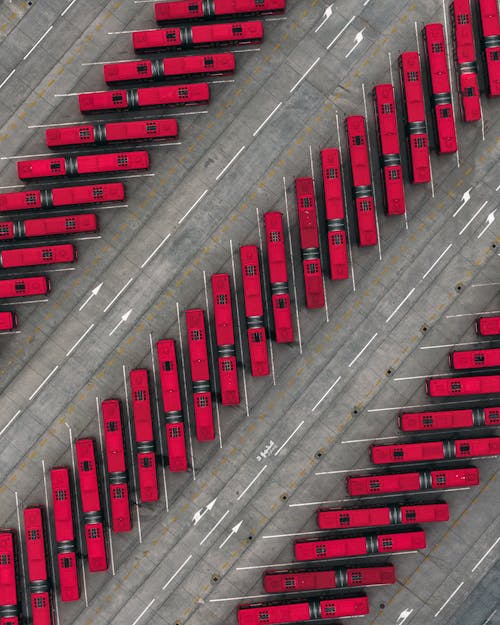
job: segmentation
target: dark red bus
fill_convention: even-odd
[[[72,501],[69,470],[65,467],[57,467],[50,470],[55,537],[57,552],[57,563],[59,575],[59,584],[62,602],[77,601],[80,595],[77,567],[77,560]]]
[[[500,348],[492,348],[490,349],[450,351],[448,357],[449,367],[456,370],[469,369],[477,369],[500,366]]]
[[[445,429],[455,429],[488,426],[496,426],[500,425],[500,407],[476,407],[476,408],[439,411],[434,411],[410,413],[401,412],[398,416],[398,426],[401,430],[409,432],[415,432]]]
[[[500,335],[500,316],[495,316],[491,317],[480,317],[476,318],[474,323],[475,331],[478,336],[490,336],[494,337]]]
[[[161,391],[165,422],[169,467],[172,472],[187,471],[187,461],[184,418],[183,419],[178,368],[174,340],[168,339],[158,341],[156,346],[159,365]]]
[[[434,379],[426,378],[425,382],[425,386],[427,394],[432,397],[440,397],[476,395],[498,393],[500,393],[500,375],[486,375],[484,376],[476,376]]]
[[[352,190],[357,219],[358,241],[360,246],[372,246],[377,244],[378,236],[375,212],[375,205],[370,166],[365,120],[364,116],[348,116],[345,120],[351,166]]]
[[[338,148],[326,148],[321,151],[322,173],[323,179],[328,248],[330,265],[330,276],[331,280],[347,279],[349,274],[348,268],[347,241],[345,225],[345,212],[340,157]]]
[[[9,240],[53,236],[66,234],[87,233],[97,232],[98,228],[97,215],[90,213],[83,213],[83,214],[44,218],[32,219],[21,221],[16,221],[0,222],[0,240]]]
[[[474,467],[457,467],[452,469],[428,470],[423,470],[405,473],[382,474],[359,476],[348,476],[346,482],[349,495],[356,496],[374,495],[414,491],[453,488],[461,488],[479,485],[479,470]]]
[[[230,279],[228,274],[212,274],[211,279],[216,336],[219,379],[222,405],[236,405],[240,403],[240,398],[235,348],[234,328],[230,287]]]
[[[12,311],[4,311],[0,313],[0,331],[6,331],[15,330],[18,326],[18,318],[16,313]]]
[[[294,570],[286,569],[265,571],[263,578],[264,590],[269,593],[284,593],[289,592],[322,590],[338,588],[383,585],[392,584],[396,582],[394,566],[389,564],[375,567],[337,567],[330,569],[312,569]]]
[[[209,3],[204,0],[182,0],[178,1],[156,2],[155,7],[155,17],[158,24],[169,24],[179,22],[190,22],[194,20],[210,19],[239,18],[243,17],[276,14],[284,13],[286,6],[286,0],[213,0]]]
[[[18,176],[21,180],[67,176],[75,176],[100,173],[114,173],[123,171],[142,170],[149,169],[149,156],[147,151],[131,151],[133,152],[108,153],[80,156],[75,156],[23,161],[17,162]]]
[[[0,299],[41,295],[47,295],[50,291],[51,286],[49,279],[44,276],[34,276],[30,277],[12,279],[0,280]]]
[[[500,96],[500,27],[499,12],[497,0],[478,0],[481,45],[485,69],[485,78],[487,89],[488,96]]]
[[[18,596],[16,562],[17,560],[14,533],[14,529],[0,529],[0,577],[1,581],[0,588],[0,625],[18,625],[21,621],[21,613]]]
[[[320,529],[338,529],[407,524],[449,521],[449,511],[448,504],[443,501],[429,504],[404,505],[397,503],[375,507],[318,509],[317,514],[317,521]]]
[[[157,501],[159,496],[156,467],[155,447],[150,396],[148,371],[144,369],[130,370],[129,376],[130,380],[136,447],[140,496],[143,502]]]
[[[293,342],[294,337],[292,321],[291,305],[288,284],[288,276],[286,260],[285,240],[282,213],[273,211],[264,213],[267,246],[269,279],[271,290],[271,297],[276,343],[288,343]]]
[[[500,437],[464,439],[401,444],[397,445],[372,445],[370,451],[371,461],[375,464],[388,464],[410,462],[426,462],[433,460],[479,457],[499,455],[500,451]]]
[[[402,171],[394,89],[393,84],[378,84],[373,89],[373,96],[380,157],[381,178],[383,183],[385,210],[388,215],[399,215],[405,213],[405,196]]]
[[[71,244],[62,244],[58,245],[53,245],[25,248],[16,248],[0,251],[0,266],[4,268],[15,268],[29,266],[44,265],[75,262],[77,258],[77,251],[75,246]]]
[[[187,26],[175,27],[160,30],[138,31],[131,34],[135,53],[142,53],[179,50],[203,47],[207,47],[252,44],[262,42],[264,35],[263,25],[261,21],[249,21],[247,22],[225,23],[210,25]]]
[[[52,614],[49,576],[48,575],[42,509],[38,507],[31,507],[24,510],[24,517],[25,537],[27,554],[28,576],[30,586],[32,619],[33,625],[52,625]]]
[[[399,59],[400,81],[403,106],[403,118],[405,123],[410,171],[410,179],[412,183],[427,183],[431,181],[429,146],[420,62],[419,54],[415,51],[401,53]]]
[[[270,374],[266,334],[264,323],[264,316],[258,247],[253,245],[240,246],[240,258],[247,329],[247,336],[251,367],[251,374],[255,377],[266,376]]]

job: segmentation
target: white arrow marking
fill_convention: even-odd
[[[103,285],[103,282],[102,282],[94,288],[91,292],[91,293],[88,297],[79,308],[79,311],[82,311],[84,307],[88,304],[93,297],[97,296],[100,290]]]
[[[356,34],[354,40],[354,45],[351,49],[345,56],[345,58],[348,58],[352,53],[359,45],[363,40],[363,32],[367,29],[365,28],[364,28]]]
[[[495,213],[497,209],[494,209],[487,217],[486,221],[486,225],[482,231],[480,233],[477,238],[480,238],[489,227],[494,223],[495,219]]]
[[[243,521],[240,521],[239,523],[232,528],[231,532],[219,547],[220,550],[226,543],[227,543],[230,538],[238,532],[241,526]]]
[[[113,335],[116,330],[124,323],[127,321],[131,314],[133,309],[129,309],[121,318],[117,325],[113,328],[109,334],[109,336]]]
[[[397,625],[403,625],[403,624],[412,613],[414,609],[406,609],[402,611],[398,617],[396,624]]]
[[[473,187],[471,187],[465,191],[462,197],[461,202],[462,202],[458,209],[457,209],[453,215],[454,218],[459,212],[460,212],[467,202],[469,202],[471,198],[470,192],[472,191]]]
[[[326,8],[324,12],[323,19],[316,29],[315,28],[315,33],[317,33],[333,14],[333,3]]]
[[[192,520],[195,526],[199,522],[208,511],[212,510],[216,502],[217,498],[216,498],[207,504],[207,506],[203,507],[195,513]]]

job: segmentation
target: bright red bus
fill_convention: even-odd
[[[172,472],[187,471],[187,460],[184,418],[183,419],[178,368],[174,340],[168,339],[158,341],[156,346],[159,365],[160,382],[165,422],[169,467]]]
[[[330,569],[312,569],[294,570],[286,569],[265,571],[263,578],[264,590],[269,593],[281,593],[301,591],[309,591],[339,588],[381,585],[392,584],[396,582],[394,565],[384,565],[373,567],[337,567]]]
[[[112,86],[125,83],[157,81],[188,78],[189,79],[200,76],[218,76],[234,73],[236,65],[234,53],[229,52],[221,53],[175,57],[152,60],[129,61],[104,65],[104,78],[106,83]]]
[[[240,403],[240,398],[235,347],[234,329],[229,274],[212,274],[211,279],[216,338],[219,379],[222,405],[236,405]]]
[[[164,50],[168,51],[188,49],[202,47],[209,47],[229,45],[240,45],[258,43],[262,42],[264,35],[263,25],[261,21],[242,22],[207,25],[173,27],[168,29],[133,32],[132,37],[134,52],[139,53],[158,52]]]
[[[0,577],[1,581],[0,588],[0,625],[19,625],[21,618],[21,613],[18,596],[16,562],[17,560],[14,533],[14,529],[2,529],[0,532]]]
[[[94,441],[90,439],[78,439],[75,444],[79,478],[80,492],[84,522],[84,531],[87,549],[87,555],[90,572],[106,571],[108,567],[104,535],[101,506],[95,457]]]
[[[500,96],[500,27],[499,12],[497,0],[478,0],[481,45],[485,69],[485,80],[487,88],[487,92],[489,96]]]
[[[0,251],[0,266],[4,268],[13,268],[29,266],[44,265],[75,262],[77,258],[77,251],[75,246],[71,244],[62,244],[58,245],[53,245],[25,248],[16,248]]]
[[[346,482],[349,495],[354,496],[376,495],[402,492],[451,488],[459,488],[475,486],[479,484],[479,470],[474,467],[457,467],[452,469],[426,470],[404,473],[382,474],[359,476],[348,476]]]
[[[57,552],[57,563],[59,575],[59,584],[61,595],[61,601],[66,602],[79,600],[80,594],[77,567],[77,560],[74,525],[69,469],[65,467],[58,467],[51,469],[50,474],[52,493],[53,514],[55,531],[55,537]]]
[[[401,93],[403,104],[403,117],[406,129],[408,154],[410,169],[410,179],[412,183],[427,183],[431,181],[429,146],[420,62],[419,52],[412,51],[402,53],[399,58],[399,62]]]
[[[52,614],[50,591],[50,584],[48,576],[42,511],[40,507],[31,507],[24,510],[24,517],[25,537],[27,553],[28,575],[31,597],[31,609],[33,625],[52,625]]]
[[[460,396],[500,393],[500,375],[486,375],[484,376],[476,376],[432,379],[426,377],[425,384],[425,388],[428,395],[432,397],[445,397],[461,395]]]
[[[18,326],[18,318],[16,313],[12,311],[5,311],[0,313],[0,331],[6,331],[15,330]]]
[[[414,432],[445,429],[455,429],[488,426],[496,426],[500,425],[500,407],[476,407],[476,408],[439,411],[434,411],[410,413],[401,412],[398,416],[398,427],[402,430],[408,432]]]
[[[388,215],[399,215],[405,213],[405,196],[400,153],[400,148],[394,90],[393,84],[378,84],[373,89],[373,96],[380,157],[381,178],[383,183],[385,210]]]
[[[490,437],[488,438],[477,438],[400,444],[396,445],[372,445],[370,449],[371,461],[375,464],[387,464],[411,462],[426,462],[433,460],[492,456],[500,454],[500,437]]]
[[[93,154],[94,155],[77,156],[21,161],[17,162],[18,176],[21,180],[67,176],[75,176],[100,173],[114,173],[124,171],[142,170],[149,169],[149,156],[147,151],[130,151],[128,152]]]
[[[286,261],[285,239],[282,213],[273,211],[264,213],[268,258],[268,266],[275,334],[276,343],[292,343],[294,339],[290,298],[288,286],[288,275]]]
[[[196,436],[199,441],[205,441],[212,440],[215,436],[213,410],[206,334],[204,314],[203,309],[190,309],[185,312],[190,362],[196,432]]]
[[[375,205],[370,166],[365,119],[363,116],[348,116],[345,120],[351,166],[352,188],[357,218],[358,240],[360,246],[372,246],[377,244],[378,236],[375,212]]]
[[[367,595],[358,595],[353,597],[320,599],[322,598],[296,600],[287,602],[257,603],[238,605],[238,625],[274,625],[326,619],[327,620],[352,616],[362,616],[369,613],[369,605]]]
[[[83,213],[83,214],[44,218],[30,219],[22,221],[15,221],[0,222],[0,240],[9,240],[53,236],[66,234],[87,233],[93,233],[98,231],[98,227],[97,216],[92,213]]]
[[[295,186],[298,215],[303,274],[306,300],[306,307],[312,309],[323,308],[325,303],[322,271],[320,257],[318,224],[313,179],[309,177],[295,179]]]
[[[375,507],[353,508],[341,508],[319,509],[317,513],[317,521],[320,529],[340,529],[405,524],[449,521],[449,511],[448,504],[442,501],[430,504],[403,505],[398,503]]]
[[[194,20],[209,19],[242,18],[241,17],[277,14],[285,13],[286,5],[286,0],[214,0],[210,3],[203,0],[182,0],[176,1],[156,2],[155,7],[155,19],[158,24],[169,24],[179,22],[190,22]]]
[[[323,178],[326,223],[327,227],[327,236],[330,266],[330,280],[347,279],[349,274],[348,268],[347,243],[345,224],[345,212],[340,157],[338,148],[326,148],[321,151],[322,172]]]
[[[157,501],[159,497],[156,466],[155,448],[148,371],[145,369],[130,370],[129,378],[130,382],[137,457],[140,497],[143,502]]]
[[[450,351],[448,356],[448,360],[450,368],[455,370],[468,369],[477,369],[500,366],[500,348],[491,348],[491,349]]]
[[[270,372],[264,316],[258,247],[253,245],[240,246],[240,259],[242,276],[244,300],[247,329],[247,336],[250,358],[252,377],[268,376]]]
[[[32,277],[18,278],[14,279],[0,280],[0,299],[41,295],[47,295],[50,291],[51,286],[49,279],[44,276],[34,276]]]
[[[474,323],[475,331],[478,336],[492,336],[494,337],[500,335],[500,316],[496,316],[492,317],[480,317],[476,318]]]

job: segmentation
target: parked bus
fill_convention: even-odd
[[[478,336],[494,337],[500,335],[500,316],[493,316],[491,317],[480,317],[476,318],[474,323],[475,331]]]
[[[193,20],[210,19],[238,18],[252,16],[279,14],[284,13],[286,6],[286,0],[214,0],[210,3],[203,0],[188,0],[172,1],[155,3],[155,18],[158,24],[170,24],[178,22],[192,22]]]
[[[0,588],[0,625],[19,625],[21,622],[21,613],[17,583],[17,575],[16,566],[17,558],[15,540],[15,533],[13,529],[0,529],[0,577],[1,581]]]
[[[75,246],[71,244],[61,244],[57,245],[53,245],[25,248],[13,248],[0,251],[0,266],[5,269],[8,268],[16,268],[29,266],[46,265],[64,263],[72,263],[76,261],[77,257],[77,251]]]
[[[326,530],[369,527],[379,526],[412,524],[434,522],[443,522],[449,520],[449,508],[447,503],[443,502],[435,502],[437,503],[406,505],[398,503],[389,504],[384,506],[356,508],[340,508],[318,509],[317,515],[318,528]]]
[[[83,214],[33,219],[29,219],[22,221],[14,221],[0,222],[0,240],[11,240],[27,238],[33,238],[82,233],[94,233],[98,231],[98,227],[97,216],[92,213],[83,213]]]
[[[492,426],[496,426],[500,425],[500,406],[498,407],[480,407],[465,409],[460,409],[441,411],[433,411],[409,413],[402,411],[398,416],[398,427],[405,432],[419,432],[432,430],[449,429],[457,429],[475,427]]]
[[[30,276],[30,277],[0,280],[0,299],[41,295],[47,295],[51,289],[50,280],[44,276]]]
[[[497,0],[478,0],[481,47],[483,55],[485,74],[485,79],[488,96],[500,96],[500,27],[499,12]]]
[[[455,370],[472,369],[477,369],[493,367],[500,367],[500,348],[492,348],[490,349],[466,350],[454,350],[450,352],[449,351],[448,360],[450,368]]]
[[[0,331],[8,331],[15,330],[18,326],[18,318],[16,313],[12,311],[0,311]]]
[[[52,625],[52,609],[45,543],[45,536],[41,507],[29,507],[24,510],[24,523],[28,574],[32,621],[33,625]]]
[[[411,462],[427,462],[433,460],[438,460],[492,456],[500,454],[500,437],[464,439],[399,444],[395,445],[372,445],[370,449],[371,462],[375,464],[387,464]]]
[[[427,394],[432,397],[466,396],[470,395],[493,394],[500,393],[500,375],[486,375],[484,376],[476,376],[432,379],[427,377],[425,381],[425,386]]]

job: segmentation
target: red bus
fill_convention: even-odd
[[[317,521],[320,529],[339,529],[378,526],[449,521],[449,512],[448,503],[442,502],[429,504],[404,505],[397,503],[375,507],[353,508],[341,508],[319,509],[317,513]]]
[[[32,277],[18,278],[14,279],[0,280],[0,299],[40,295],[47,295],[50,291],[51,288],[49,279],[44,276],[34,276]]]
[[[183,419],[178,368],[174,340],[168,339],[158,341],[156,346],[159,365],[161,393],[165,420],[166,433],[169,467],[172,472],[187,471],[187,461],[184,418]]]
[[[383,585],[396,583],[394,565],[384,565],[376,567],[361,567],[357,568],[341,567],[331,569],[275,570],[265,571],[263,578],[264,590],[269,593],[275,593],[318,590],[351,587]]]
[[[428,470],[422,470],[414,472],[359,476],[348,476],[346,482],[349,495],[354,496],[374,495],[414,491],[450,488],[461,488],[479,485],[479,470],[474,467],[457,467],[452,469]]]
[[[362,616],[369,613],[369,605],[367,595],[358,595],[353,597],[320,599],[322,598],[296,600],[287,602],[257,603],[238,605],[238,625],[274,625],[326,619],[327,620],[352,616]]]
[[[288,286],[288,275],[286,261],[285,239],[282,213],[271,211],[264,213],[268,258],[268,266],[275,334],[276,343],[288,343],[293,342],[294,338],[290,298]]]
[[[17,161],[18,177],[22,180],[41,178],[48,178],[64,176],[75,176],[100,173],[112,173],[116,172],[149,169],[149,154],[145,151],[131,151],[133,152],[108,153],[80,156],[75,156],[23,161]]]
[[[94,441],[90,439],[78,439],[75,444],[78,467],[79,482],[84,524],[84,530],[87,549],[87,555],[90,572],[104,571],[108,568],[103,526],[101,506],[95,457]]]
[[[21,620],[20,607],[18,601],[17,576],[16,567],[16,557],[14,531],[13,529],[0,529],[0,577],[1,581],[0,588],[0,625],[19,625]]]
[[[462,121],[467,122],[481,120],[481,109],[476,61],[476,57],[470,0],[453,0],[450,4],[450,13],[454,44],[454,59],[457,83],[459,88]]]
[[[298,215],[302,263],[306,302],[306,307],[312,309],[322,308],[325,304],[322,271],[320,257],[318,224],[313,178],[295,178],[295,186]]]
[[[25,537],[27,553],[28,577],[30,586],[32,619],[33,625],[52,625],[51,611],[50,584],[48,576],[42,511],[40,507],[31,507],[24,510],[24,517]]]
[[[380,158],[381,178],[383,183],[385,210],[388,215],[399,215],[405,213],[405,196],[402,171],[394,89],[393,84],[378,84],[373,89],[373,96]]]
[[[476,369],[500,366],[500,348],[490,348],[492,349],[451,351],[448,356],[449,367],[456,370],[467,369]]]
[[[364,116],[349,116],[344,120],[347,134],[351,167],[352,185],[353,198],[355,203],[358,231],[359,246],[369,246],[376,245],[378,241],[378,236],[375,212],[375,205],[370,166],[365,120]]]
[[[228,274],[212,274],[211,279],[216,337],[219,376],[222,405],[236,405],[240,403],[240,399],[235,348],[234,328],[230,287],[230,279]]]
[[[112,86],[125,83],[155,81],[189,78],[201,76],[218,76],[234,73],[236,65],[234,53],[229,52],[221,53],[175,57],[152,60],[129,61],[104,65],[104,78],[106,83]]]
[[[427,183],[431,181],[430,160],[424,98],[419,53],[412,51],[403,53],[399,57],[400,82],[403,105],[403,117],[406,129],[408,154],[410,169],[410,179],[412,183]]]
[[[196,431],[196,436],[199,441],[212,440],[215,436],[212,399],[208,355],[204,313],[203,309],[191,309],[185,311],[190,361]]]
[[[18,326],[18,318],[16,313],[12,311],[5,311],[0,313],[0,331],[8,331],[16,329]]]
[[[158,501],[159,495],[156,468],[156,459],[151,405],[148,373],[146,369],[130,370],[129,374],[131,389],[132,407],[134,423],[139,482],[140,496],[143,502]]]
[[[65,234],[90,233],[97,232],[98,228],[97,215],[90,213],[83,213],[83,214],[34,219],[30,219],[22,221],[16,221],[0,222],[0,240],[9,240],[53,236]]]
[[[252,377],[268,376],[270,372],[266,334],[264,323],[264,316],[258,247],[253,245],[240,246],[240,258],[247,329],[247,336],[250,358]]]
[[[500,27],[499,12],[497,0],[478,0],[481,45],[485,69],[485,80],[487,88],[487,94],[490,96],[500,96]]]
[[[139,53],[158,52],[164,50],[169,51],[205,47],[253,44],[262,42],[264,35],[263,25],[261,21],[242,22],[207,25],[173,27],[168,29],[133,32],[132,37],[134,52]]]
[[[474,323],[475,331],[478,336],[492,336],[494,337],[500,335],[500,316],[496,316],[492,317],[480,317],[476,318]]]
[[[425,24],[422,31],[426,53],[428,68],[429,88],[436,132],[437,149],[440,154],[457,152],[457,141],[451,93],[451,89],[443,25],[439,23]]]
[[[445,429],[456,429],[473,427],[492,426],[496,426],[500,425],[500,407],[476,407],[476,408],[439,411],[409,413],[401,412],[398,416],[398,426],[401,430],[409,432],[414,432]]]
[[[178,106],[206,104],[210,101],[210,89],[208,83],[190,84],[140,88],[136,89],[80,94],[79,99],[80,111],[85,114],[92,114],[110,111],[136,110],[149,107]]]
[[[59,575],[59,584],[62,602],[77,601],[80,595],[77,567],[77,560],[72,502],[69,470],[65,466],[51,469],[50,474],[52,493],[53,514],[55,531],[55,537],[57,552],[57,563]]]
[[[213,19],[236,18],[251,16],[267,15],[284,13],[286,6],[286,0],[214,0],[210,3],[203,0],[182,0],[178,1],[156,2],[155,7],[155,17],[158,24],[166,24],[180,22],[188,22],[201,19]]]
[[[75,246],[71,244],[62,244],[58,245],[54,245],[26,248],[16,248],[0,251],[0,266],[4,268],[13,268],[29,266],[44,265],[75,262],[77,258],[77,251]]]
[[[46,144],[50,149],[85,145],[98,145],[113,144],[118,142],[137,141],[173,140],[178,138],[178,122],[174,119],[149,120],[131,121],[111,123],[103,123],[53,128],[46,130]]]
[[[434,379],[426,378],[425,382],[425,386],[427,394],[432,397],[445,397],[461,395],[464,396],[485,394],[500,393],[500,375],[487,375],[483,376],[476,376]]]
[[[330,280],[348,279],[348,271],[347,242],[345,224],[345,212],[341,171],[340,154],[338,148],[326,148],[321,151],[322,170],[324,190],[325,211],[330,268]]]
[[[397,445],[372,445],[370,451],[371,461],[375,464],[387,464],[436,460],[498,455],[500,451],[500,437],[464,439],[401,444]]]

